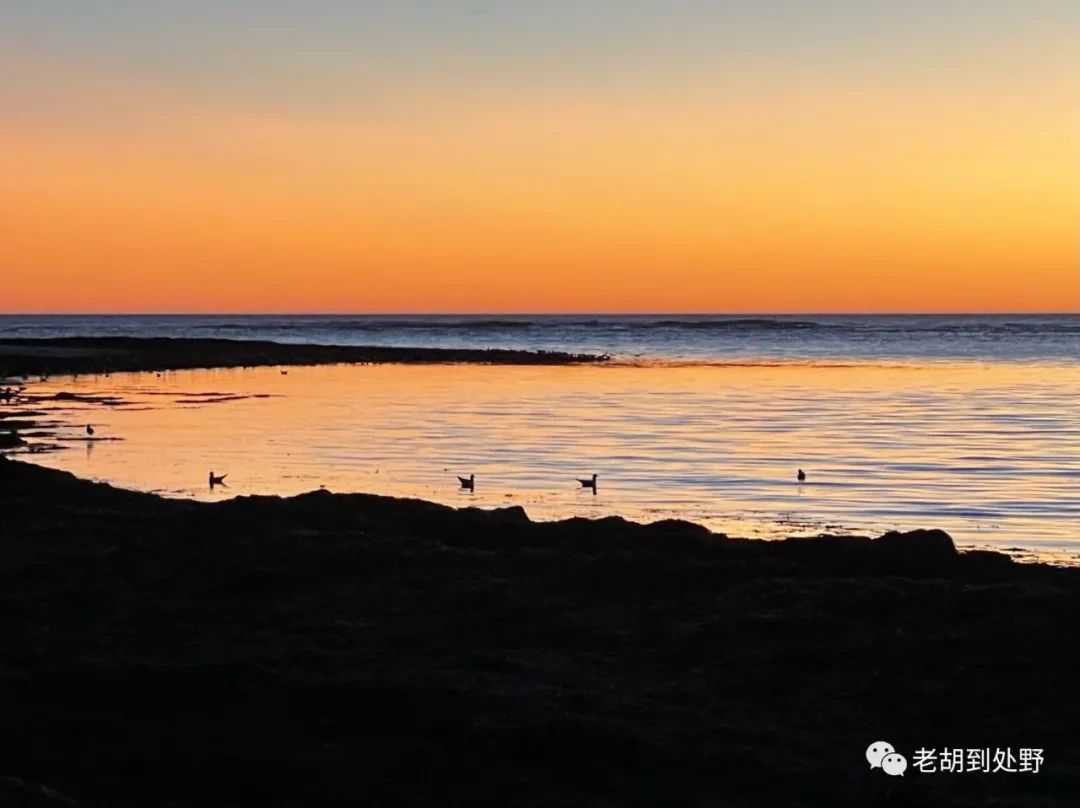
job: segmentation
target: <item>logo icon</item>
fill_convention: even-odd
[[[890,743],[883,741],[875,741],[866,749],[866,757],[871,769],[880,768],[887,774],[891,776],[902,776],[908,765],[906,758],[902,755],[896,752],[894,747]]]
[[[904,772],[908,766],[906,758],[902,755],[894,752],[883,757],[881,763],[881,767],[885,773],[891,776],[903,776]]]
[[[875,741],[866,749],[866,758],[870,764],[870,768],[880,768],[882,759],[887,755],[895,753],[895,749],[890,743],[883,741]]]

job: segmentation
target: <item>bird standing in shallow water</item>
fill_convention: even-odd
[[[85,430],[88,436],[92,436],[96,433],[95,432],[94,428],[90,424],[86,425]]]
[[[597,493],[597,480],[598,476],[595,472],[590,479],[578,479],[578,482],[581,484],[582,488],[591,489],[594,495]]]
[[[806,476],[805,472],[801,469],[799,469],[797,475],[797,479],[799,482],[803,482],[806,480]]]
[[[227,486],[224,481],[228,474],[224,474],[216,477],[211,469],[208,476],[209,486],[212,490],[217,485]]]
[[[458,476],[461,489],[465,490],[474,491],[475,489],[475,474],[471,474],[468,478]]]

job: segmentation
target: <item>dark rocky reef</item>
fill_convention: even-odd
[[[92,373],[253,366],[279,366],[351,363],[476,363],[510,365],[558,365],[603,362],[608,357],[560,352],[512,350],[317,345],[221,339],[109,337],[63,337],[65,338],[0,339],[0,379],[47,374]]]
[[[941,531],[759,542],[727,538],[679,521],[642,526],[618,518],[533,524],[518,507],[489,512],[373,496],[315,493],[288,499],[258,496],[211,504],[163,500],[0,458],[0,802],[13,805],[148,806],[438,805],[613,806],[1074,805],[1080,789],[1080,660],[1073,643],[1080,609],[1080,570],[1016,564],[995,553],[959,553]],[[887,740],[910,758],[917,747],[1040,747],[1047,760],[1040,775],[888,775],[868,769],[863,752],[873,740]]]

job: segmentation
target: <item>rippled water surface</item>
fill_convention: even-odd
[[[247,494],[291,494],[319,488],[421,497],[459,506],[523,505],[534,519],[618,514],[637,520],[683,517],[733,535],[765,537],[940,526],[964,544],[1077,563],[1080,556],[1080,370],[1071,362],[1037,364],[960,362],[919,364],[832,363],[828,365],[491,367],[487,366],[340,366],[279,369],[207,370],[56,379],[34,386],[33,393],[65,391],[117,394],[123,402],[109,407],[60,401],[51,406],[65,424],[66,451],[33,456],[37,462],[129,487],[200,500]],[[86,421],[115,441],[79,442]],[[228,487],[209,491],[205,480],[209,470],[228,474]],[[476,493],[457,491],[456,475],[477,474]],[[599,473],[598,494],[580,490],[574,479]],[[800,466],[809,475],[806,484],[795,481]]]
[[[466,348],[497,348],[607,353],[621,357],[725,363],[734,360],[822,361],[829,359],[918,362],[922,360],[1065,361],[1080,357],[1080,313],[1055,314],[933,315],[695,315],[681,314],[595,315],[133,315],[0,315],[0,339],[75,336],[192,337],[261,340],[298,343]]]

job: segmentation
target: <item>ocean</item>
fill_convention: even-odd
[[[762,538],[938,527],[949,531],[960,546],[1002,550],[1020,558],[1080,564],[1080,314],[965,316],[534,316],[0,316],[0,338],[88,335],[224,337],[333,344],[548,349],[611,355],[611,362],[588,366],[506,367],[477,365],[316,367],[204,370],[51,379],[34,389],[117,395],[122,401],[109,408],[69,402],[52,410],[73,439],[70,449],[34,459],[84,476],[170,496],[209,499],[248,494],[291,494],[318,488],[419,497],[458,506],[522,505],[534,519],[618,515],[642,521],[682,517],[732,535]],[[73,441],[91,419],[100,435],[121,439],[82,445]],[[209,491],[205,483],[208,470],[229,474],[229,488]],[[599,474],[597,494],[581,490],[575,478]],[[477,474],[476,492],[458,490],[458,475]]]
[[[0,315],[0,337],[107,336],[212,337],[304,343],[561,350],[611,354],[624,360],[655,360],[723,363],[738,360],[818,361],[823,360],[941,360],[1073,362],[1080,356],[1080,313],[1051,315],[545,315],[61,315]]]

